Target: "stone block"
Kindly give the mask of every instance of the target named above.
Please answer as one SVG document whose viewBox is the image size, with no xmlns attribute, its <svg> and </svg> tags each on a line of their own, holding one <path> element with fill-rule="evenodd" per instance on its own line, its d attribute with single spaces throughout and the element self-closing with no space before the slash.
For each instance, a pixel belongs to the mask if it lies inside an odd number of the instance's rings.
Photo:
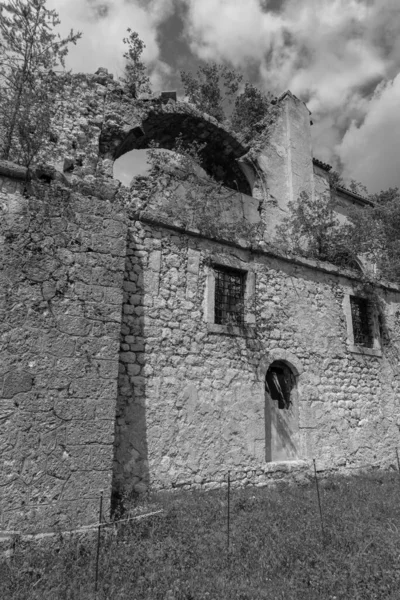
<svg viewBox="0 0 400 600">
<path fill-rule="evenodd" d="M 70 398 L 63 393 L 55 395 L 54 402 L 54 408 L 58 416 L 66 421 L 78 420 L 91 421 L 95 419 L 96 415 L 96 401 L 85 398 Z"/>
<path fill-rule="evenodd" d="M 64 486 L 61 497 L 62 500 L 75 500 L 78 498 L 94 498 L 99 499 L 101 491 L 107 490 L 111 489 L 111 483 L 112 475 L 111 468 L 103 471 L 77 471 L 72 473 L 66 485 Z"/>
<path fill-rule="evenodd" d="M 187 263 L 187 272 L 192 274 L 198 277 L 200 260 L 201 255 L 200 251 L 189 248 L 188 250 Z"/>
<path fill-rule="evenodd" d="M 92 234 L 91 241 L 91 247 L 93 251 L 108 254 L 112 256 L 119 256 L 124 257 L 125 255 L 126 243 L 124 238 L 107 237 L 103 232 L 98 234 Z"/>
<path fill-rule="evenodd" d="M 89 336 L 92 328 L 92 321 L 89 320 L 83 317 L 74 316 L 70 315 L 65 315 L 63 316 L 59 316 L 57 320 L 57 327 L 59 328 L 60 332 L 75 336 Z"/>
<path fill-rule="evenodd" d="M 123 266 L 121 263 L 121 271 L 116 271 L 104 268 L 105 267 L 94 267 L 92 270 L 92 282 L 98 284 L 110 287 L 118 287 L 122 286 L 123 276 Z"/>
<path fill-rule="evenodd" d="M 27 392 L 32 389 L 33 381 L 33 377 L 28 371 L 13 370 L 5 374 L 3 381 L 2 394 L 3 398 L 12 398 L 18 394 L 22 392 Z"/>
<path fill-rule="evenodd" d="M 155 250 L 151 252 L 150 251 L 149 257 L 148 268 L 155 272 L 159 273 L 161 269 L 161 251 L 159 250 Z"/>
<path fill-rule="evenodd" d="M 95 422 L 91 421 L 76 420 L 68 422 L 66 436 L 68 451 L 68 445 L 82 445 L 94 443 L 103 444 L 109 444 L 113 443 L 114 433 L 114 424 L 113 420 L 99 420 Z"/>
<path fill-rule="evenodd" d="M 89 398 L 96 399 L 114 397 L 116 392 L 116 381 L 104 379 L 85 377 L 73 380 L 68 389 L 70 397 L 85 398 Z"/>
<path fill-rule="evenodd" d="M 143 283 L 144 293 L 150 297 L 158 295 L 160 277 L 159 272 L 149 270 L 143 273 Z"/>
<path fill-rule="evenodd" d="M 106 236 L 125 239 L 126 231 L 126 227 L 125 223 L 118 220 L 108 219 L 104 219 L 102 223 L 103 225 L 103 232 Z"/>
<path fill-rule="evenodd" d="M 113 339 L 104 337 L 100 338 L 91 337 L 76 339 L 75 354 L 77 356 L 81 356 L 102 359 L 108 359 L 106 360 L 114 359 L 118 360 L 119 343 L 119 339 Z"/>
<path fill-rule="evenodd" d="M 104 292 L 103 286 L 99 285 L 92 285 L 77 281 L 75 284 L 73 290 L 76 295 L 79 299 L 98 302 L 102 301 Z"/>
</svg>

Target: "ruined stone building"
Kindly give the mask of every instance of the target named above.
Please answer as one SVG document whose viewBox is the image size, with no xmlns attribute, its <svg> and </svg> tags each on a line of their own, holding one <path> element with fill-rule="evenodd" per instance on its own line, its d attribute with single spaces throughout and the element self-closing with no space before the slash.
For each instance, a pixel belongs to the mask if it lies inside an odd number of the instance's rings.
<svg viewBox="0 0 400 600">
<path fill-rule="evenodd" d="M 266 136 L 260 136 L 255 159 L 248 159 L 250 147 L 212 118 L 167 94 L 134 100 L 103 69 L 92 76 L 67 76 L 61 111 L 57 112 L 43 164 L 29 170 L 8 162 L 0 162 L 1 252 L 0 443 L 0 512 L 2 529 L 40 531 L 56 527 L 66 528 L 96 522 L 100 490 L 104 491 L 105 505 L 146 489 L 208 489 L 221 485 L 229 469 L 235 482 L 262 485 L 288 471 L 300 479 L 314 457 L 322 470 L 369 464 L 389 466 L 395 459 L 400 427 L 399 378 L 400 288 L 387 282 L 375 287 L 372 302 L 359 268 L 349 269 L 279 253 L 272 244 L 275 227 L 287 213 L 288 204 L 305 192 L 312 197 L 330 192 L 328 166 L 312 157 L 309 110 L 288 91 L 279 98 L 277 117 Z M 129 150 L 147 148 L 154 143 L 171 150 L 177 137 L 202 144 L 203 186 L 191 188 L 191 179 L 177 178 L 168 170 L 157 181 L 141 176 L 130 189 L 113 178 L 113 162 Z M 335 197 L 336 212 L 344 218 L 351 205 L 363 210 L 366 199 L 338 187 Z"/>
</svg>

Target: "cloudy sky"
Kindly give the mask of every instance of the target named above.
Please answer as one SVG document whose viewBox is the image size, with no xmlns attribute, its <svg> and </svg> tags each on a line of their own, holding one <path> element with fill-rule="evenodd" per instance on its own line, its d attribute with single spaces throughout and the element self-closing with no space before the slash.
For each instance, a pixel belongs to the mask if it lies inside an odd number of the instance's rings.
<svg viewBox="0 0 400 600">
<path fill-rule="evenodd" d="M 372 192 L 400 185 L 400 0 L 48 0 L 48 5 L 59 12 L 64 32 L 70 28 L 82 31 L 83 37 L 71 51 L 67 63 L 71 70 L 93 72 L 100 66 L 106 67 L 117 76 L 123 71 L 123 39 L 127 26 L 137 31 L 146 44 L 144 59 L 150 69 L 153 89 L 179 89 L 179 69 L 195 70 L 201 60 L 215 60 L 240 68 L 250 80 L 264 90 L 279 94 L 288 89 L 305 101 L 312 112 L 314 124 L 312 130 L 315 156 L 341 170 L 345 178 L 361 181 Z"/>
</svg>

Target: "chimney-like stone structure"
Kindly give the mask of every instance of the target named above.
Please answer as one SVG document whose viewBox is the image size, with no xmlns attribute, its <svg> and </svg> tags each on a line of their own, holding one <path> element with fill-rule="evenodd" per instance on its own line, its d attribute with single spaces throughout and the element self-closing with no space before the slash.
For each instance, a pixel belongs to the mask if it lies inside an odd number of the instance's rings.
<svg viewBox="0 0 400 600">
<path fill-rule="evenodd" d="M 258 158 L 258 167 L 263 175 L 267 194 L 263 209 L 263 216 L 266 228 L 266 237 L 271 238 L 276 227 L 287 213 L 289 202 L 297 201 L 302 192 L 306 192 L 309 196 L 313 196 L 313 172 L 310 112 L 304 103 L 294 96 L 291 92 L 287 91 L 278 100 L 281 113 L 280 118 L 276 119 L 267 138 L 265 145 Z M 254 195 L 258 194 L 256 189 Z"/>
</svg>

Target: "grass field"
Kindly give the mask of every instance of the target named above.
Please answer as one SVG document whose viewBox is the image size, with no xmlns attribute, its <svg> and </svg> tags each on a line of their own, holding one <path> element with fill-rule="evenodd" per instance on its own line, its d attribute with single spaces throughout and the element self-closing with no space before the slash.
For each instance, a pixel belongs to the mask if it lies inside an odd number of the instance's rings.
<svg viewBox="0 0 400 600">
<path fill-rule="evenodd" d="M 112 600 L 337 600 L 400 600 L 400 479 L 398 473 L 375 473 L 348 478 L 331 476 L 320 483 L 325 536 L 323 541 L 315 486 L 311 483 L 303 486 L 283 485 L 273 490 L 266 488 L 250 488 L 231 491 L 230 534 L 230 552 L 227 551 L 227 491 L 165 494 L 151 498 L 151 506 L 164 508 L 162 515 L 119 525 L 118 533 L 104 532 L 100 549 L 98 598 Z M 17 542 L 14 557 L 2 560 L 0 574 L 0 596 L 2 600 L 57 600 L 94 599 L 94 581 L 96 557 L 96 534 L 85 538 L 77 536 L 34 545 Z"/>
</svg>

